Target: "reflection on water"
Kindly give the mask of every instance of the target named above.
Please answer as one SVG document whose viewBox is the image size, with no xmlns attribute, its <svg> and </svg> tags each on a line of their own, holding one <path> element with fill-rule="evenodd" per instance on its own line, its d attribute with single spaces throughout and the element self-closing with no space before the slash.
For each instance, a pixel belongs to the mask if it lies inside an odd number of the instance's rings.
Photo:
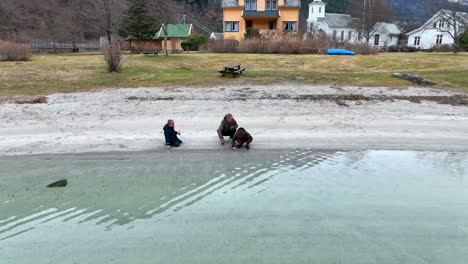
<svg viewBox="0 0 468 264">
<path fill-rule="evenodd" d="M 170 153 L 93 154 L 66 156 L 40 156 L 0 159 L 0 251 L 17 263 L 20 254 L 14 250 L 17 243 L 26 246 L 36 245 L 39 238 L 45 243 L 50 233 L 59 230 L 74 237 L 90 229 L 96 240 L 103 239 L 110 234 L 122 236 L 139 235 L 153 231 L 160 235 L 172 232 L 164 241 L 177 238 L 176 245 L 190 240 L 196 228 L 211 232 L 218 225 L 239 225 L 246 239 L 253 235 L 261 240 L 278 233 L 274 241 L 294 238 L 290 243 L 325 250 L 340 250 L 340 248 L 323 248 L 319 243 L 341 243 L 341 251 L 353 244 L 353 238 L 369 247 L 373 242 L 382 245 L 387 249 L 397 246 L 390 240 L 370 241 L 371 237 L 398 236 L 397 240 L 413 243 L 408 235 L 394 231 L 395 226 L 415 232 L 414 236 L 420 236 L 419 232 L 434 232 L 432 239 L 443 240 L 448 244 L 454 241 L 468 241 L 468 222 L 463 222 L 468 216 L 468 187 L 463 178 L 467 176 L 468 158 L 467 153 L 363 151 L 342 152 L 302 149 L 287 151 L 256 151 L 239 153 L 199 151 L 177 151 Z M 49 189 L 44 187 L 49 183 L 66 177 L 70 185 L 65 188 Z M 439 261 L 423 262 L 414 255 L 408 256 L 409 263 L 444 263 Z M 468 252 L 461 250 L 452 253 L 452 263 L 460 263 L 454 256 L 468 256 Z M 341 263 L 325 255 L 316 259 L 328 263 Z M 188 228 L 189 221 L 193 226 L 183 235 L 175 236 L 176 230 Z M 221 227 L 218 233 L 230 237 L 234 234 Z M 274 229 L 267 228 L 276 218 L 282 219 Z M 277 259 L 264 258 L 263 263 L 282 262 Z M 442 228 L 452 237 L 439 237 Z M 416 219 L 421 222 L 417 227 L 409 228 Z M 361 260 L 347 263 L 375 263 Z M 303 258 L 305 264 L 314 258 Z M 190 247 L 196 248 L 197 243 L 191 243 Z M 423 253 L 417 247 L 414 252 Z M 58 238 L 61 243 L 68 239 Z M 187 261 L 181 256 L 180 263 Z M 421 216 L 429 217 L 423 222 Z M 396 255 L 402 256 L 399 248 Z M 70 260 L 62 263 L 74 263 Z"/>
<path fill-rule="evenodd" d="M 179 153 L 170 155 L 158 153 L 130 154 L 126 157 L 116 156 L 109 153 L 107 157 L 91 155 L 86 155 L 62 157 L 58 156 L 30 157 L 12 166 L 13 159 L 6 159 L 0 162 L 2 169 L 0 177 L 7 180 L 2 185 L 2 200 L 0 204 L 0 217 L 5 219 L 0 221 L 0 241 L 23 233 L 56 219 L 66 222 L 81 217 L 80 224 L 93 221 L 98 225 L 103 225 L 110 229 L 115 225 L 124 225 L 129 224 L 136 219 L 153 218 L 157 215 L 164 213 L 169 215 L 193 204 L 216 191 L 225 193 L 239 189 L 248 189 L 262 184 L 284 171 L 304 170 L 340 153 L 330 152 L 317 152 L 309 150 L 294 150 L 289 152 L 266 152 L 259 156 L 248 152 L 237 155 L 221 153 Z M 66 177 L 70 183 L 67 189 L 47 189 L 43 187 L 48 183 Z"/>
</svg>

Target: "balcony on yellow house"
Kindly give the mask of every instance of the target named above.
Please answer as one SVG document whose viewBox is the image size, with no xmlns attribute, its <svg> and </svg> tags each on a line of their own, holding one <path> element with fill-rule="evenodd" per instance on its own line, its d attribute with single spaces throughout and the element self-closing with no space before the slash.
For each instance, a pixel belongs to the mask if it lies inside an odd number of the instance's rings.
<svg viewBox="0 0 468 264">
<path fill-rule="evenodd" d="M 261 32 L 264 31 L 272 31 L 284 33 L 294 33 L 298 31 L 299 19 L 300 0 L 223 0 L 224 39 L 232 39 L 240 41 L 244 38 L 248 28 L 257 29 Z"/>
</svg>

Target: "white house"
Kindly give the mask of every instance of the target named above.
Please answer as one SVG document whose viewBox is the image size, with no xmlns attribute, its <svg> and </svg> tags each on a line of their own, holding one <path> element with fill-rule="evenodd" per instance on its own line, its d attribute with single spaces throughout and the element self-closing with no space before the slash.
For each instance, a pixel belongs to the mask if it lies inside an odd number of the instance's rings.
<svg viewBox="0 0 468 264">
<path fill-rule="evenodd" d="M 369 45 L 378 48 L 382 48 L 386 47 L 395 46 L 399 44 L 400 39 L 403 32 L 397 25 L 392 23 L 379 22 L 374 25 L 371 31 L 369 41 Z"/>
<path fill-rule="evenodd" d="M 453 17 L 453 12 L 448 10 L 441 10 L 419 28 L 407 33 L 407 39 L 408 41 L 407 46 L 423 49 L 429 49 L 438 45 L 454 45 L 454 37 L 455 25 Z M 457 34 L 462 34 L 468 24 L 468 13 L 457 12 L 455 16 L 457 21 L 456 25 L 457 29 Z"/>
<path fill-rule="evenodd" d="M 313 35 L 321 33 L 324 33 L 328 36 L 337 41 L 344 42 L 356 42 L 360 41 L 359 32 L 359 27 L 360 21 L 358 18 L 354 18 L 348 14 L 342 14 L 326 13 L 326 4 L 321 0 L 315 0 L 309 4 L 309 12 L 307 22 L 307 33 Z"/>
</svg>

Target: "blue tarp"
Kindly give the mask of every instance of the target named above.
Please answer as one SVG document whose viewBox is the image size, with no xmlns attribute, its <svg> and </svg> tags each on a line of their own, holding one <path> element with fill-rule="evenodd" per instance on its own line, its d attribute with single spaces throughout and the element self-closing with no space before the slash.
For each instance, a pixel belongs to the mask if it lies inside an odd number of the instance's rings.
<svg viewBox="0 0 468 264">
<path fill-rule="evenodd" d="M 328 49 L 326 54 L 329 55 L 344 55 L 353 56 L 356 54 L 353 52 L 348 50 L 342 49 Z"/>
</svg>

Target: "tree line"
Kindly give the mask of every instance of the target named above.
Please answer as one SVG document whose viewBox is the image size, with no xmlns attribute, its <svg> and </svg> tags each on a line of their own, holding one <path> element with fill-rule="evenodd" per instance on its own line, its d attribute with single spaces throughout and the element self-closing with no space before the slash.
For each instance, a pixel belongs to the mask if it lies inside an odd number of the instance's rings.
<svg viewBox="0 0 468 264">
<path fill-rule="evenodd" d="M 178 0 L 0 0 L 0 26 L 25 35 L 54 42 L 79 43 L 97 39 L 102 36 L 106 37 L 108 41 L 112 41 L 115 36 L 120 35 L 125 37 L 134 33 L 135 29 L 143 34 L 134 37 L 146 37 L 157 32 L 163 23 L 178 23 L 183 15 L 188 15 L 204 22 L 209 27 L 221 28 L 222 16 L 221 6 L 217 4 L 218 0 L 202 0 L 198 1 Z"/>
<path fill-rule="evenodd" d="M 131 36 L 138 38 L 148 38 L 159 30 L 163 24 L 181 22 L 182 15 L 188 15 L 196 19 L 206 26 L 216 31 L 222 31 L 222 17 L 221 0 L 0 0 L 0 26 L 36 38 L 56 42 L 79 43 L 97 39 L 104 35 L 110 42 L 117 34 L 124 37 Z M 417 5 L 418 9 L 428 10 L 427 14 L 433 14 L 445 6 L 448 0 L 421 0 L 409 1 L 397 0 L 393 1 L 385 0 L 326 0 L 328 13 L 348 13 L 361 19 L 363 31 L 368 31 L 378 21 L 405 20 L 397 10 L 411 9 L 411 7 Z M 301 0 L 302 4 L 301 15 L 301 21 L 304 23 L 307 18 L 308 6 L 311 0 Z M 307 25 L 303 25 L 299 28 L 305 29 Z"/>
</svg>

